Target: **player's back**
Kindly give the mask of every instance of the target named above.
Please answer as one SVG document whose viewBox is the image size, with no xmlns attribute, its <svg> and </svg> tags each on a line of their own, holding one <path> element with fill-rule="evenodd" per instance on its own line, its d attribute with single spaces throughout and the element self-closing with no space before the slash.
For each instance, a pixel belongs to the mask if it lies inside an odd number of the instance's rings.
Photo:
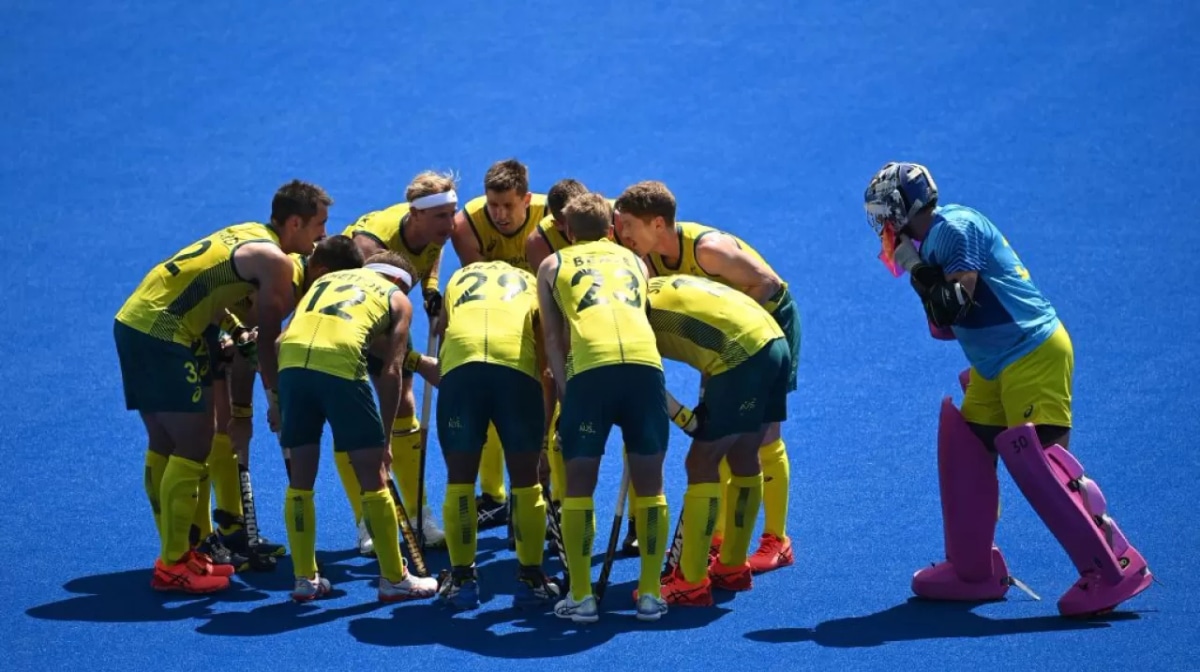
<svg viewBox="0 0 1200 672">
<path fill-rule="evenodd" d="M 571 242 L 555 222 L 553 215 L 548 214 L 538 223 L 537 232 L 546 243 L 551 253 L 560 251 L 570 246 Z M 618 217 L 614 210 L 613 225 L 611 231 L 614 242 L 621 243 L 620 237 L 617 231 Z M 605 199 L 611 208 L 615 205 L 615 199 Z"/>
<path fill-rule="evenodd" d="M 723 235 L 733 240 L 735 244 L 773 273 L 775 272 L 758 251 L 734 234 L 694 222 L 677 222 L 676 226 L 680 247 L 680 259 L 675 266 L 668 265 L 660 254 L 654 253 L 647 255 L 656 275 L 683 274 L 704 277 L 731 286 L 725 278 L 714 276 L 703 269 L 696 258 L 696 246 L 704 236 Z M 739 290 L 744 288 L 734 287 Z"/>
<path fill-rule="evenodd" d="M 750 297 L 721 283 L 701 277 L 679 274 L 649 279 L 649 321 L 655 333 L 659 350 L 664 357 L 687 363 L 707 375 L 718 375 L 742 363 L 772 340 L 784 338 L 784 333 L 773 317 Z"/>
<path fill-rule="evenodd" d="M 388 329 L 392 323 L 391 296 L 400 289 L 372 269 L 349 269 L 325 274 L 317 280 L 299 302 L 294 316 L 283 335 L 279 347 L 279 368 L 305 368 L 352 380 L 366 379 L 366 350 L 371 340 Z"/>
<path fill-rule="evenodd" d="M 647 280 L 634 253 L 607 240 L 576 244 L 558 253 L 559 265 L 554 282 L 556 300 L 569 326 L 570 346 L 567 362 L 567 376 L 602 366 L 622 363 L 643 364 L 661 368 L 661 360 L 646 312 Z"/>
<path fill-rule="evenodd" d="M 497 364 L 518 370 L 540 380 L 536 359 L 534 317 L 537 311 L 536 277 L 503 261 L 473 262 L 456 271 L 447 283 L 443 300 L 448 319 L 439 357 L 439 364 L 442 375 L 463 364 L 479 362 Z"/>
<path fill-rule="evenodd" d="M 233 255 L 242 244 L 258 242 L 279 244 L 278 236 L 269 226 L 259 223 L 244 223 L 225 228 L 190 245 L 151 270 L 127 300 L 116 316 L 118 321 L 156 338 L 190 346 L 215 319 L 220 319 L 219 311 L 245 298 L 254 290 L 254 286 L 240 277 L 234 267 Z"/>
<path fill-rule="evenodd" d="M 1055 310 L 1033 282 L 1029 273 L 998 228 L 980 212 L 966 206 L 947 204 L 936 208 L 932 225 L 920 249 L 922 259 L 951 273 L 963 266 L 978 268 L 979 277 L 973 297 L 976 304 L 953 329 L 969 360 L 987 377 L 992 377 L 1010 362 L 1031 351 L 1047 339 L 1060 324 Z"/>
<path fill-rule="evenodd" d="M 530 202 L 527 207 L 525 219 L 519 228 L 511 233 L 501 233 L 492 221 L 486 207 L 486 197 L 478 197 L 468 202 L 463 209 L 477 241 L 484 260 L 489 261 L 503 261 L 517 268 L 531 272 L 536 270 L 529 267 L 525 254 L 525 244 L 528 237 L 536 228 L 548 212 L 545 194 L 531 194 Z"/>
</svg>

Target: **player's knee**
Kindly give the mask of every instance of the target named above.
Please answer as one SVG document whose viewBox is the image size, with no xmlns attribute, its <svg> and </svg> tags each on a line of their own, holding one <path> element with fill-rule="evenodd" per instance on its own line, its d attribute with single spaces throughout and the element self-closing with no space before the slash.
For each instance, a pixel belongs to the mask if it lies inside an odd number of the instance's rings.
<svg viewBox="0 0 1200 672">
<path fill-rule="evenodd" d="M 630 453 L 627 458 L 631 485 L 639 497 L 655 496 L 663 494 L 663 462 L 664 454 L 642 455 Z"/>
<path fill-rule="evenodd" d="M 762 461 L 760 457 L 760 446 L 763 442 L 755 436 L 740 437 L 729 450 L 725 458 L 731 474 L 738 477 L 754 476 L 762 472 Z"/>
<path fill-rule="evenodd" d="M 1061 426 L 1051 425 L 1036 425 L 1035 430 L 1038 438 L 1042 446 L 1058 445 L 1065 449 L 1069 449 L 1070 428 Z"/>
<path fill-rule="evenodd" d="M 972 433 L 986 447 L 989 452 L 995 453 L 995 440 L 1006 428 L 1002 427 L 972 423 L 968 422 L 970 428 Z"/>
<path fill-rule="evenodd" d="M 478 476 L 481 457 L 481 450 L 446 450 L 444 453 L 448 482 L 452 484 L 474 484 Z"/>
<path fill-rule="evenodd" d="M 288 449 L 290 451 L 288 477 L 290 488 L 301 490 L 313 490 L 315 483 L 318 469 L 320 453 L 319 445 L 305 445 Z M 364 482 L 362 487 L 367 487 Z M 353 453 L 351 455 L 353 462 Z"/>
<path fill-rule="evenodd" d="M 598 458 L 582 457 L 576 457 L 565 461 L 566 483 L 566 497 L 590 497 L 594 492 L 597 484 L 600 462 Z"/>
<path fill-rule="evenodd" d="M 541 460 L 541 451 L 517 451 L 505 450 L 505 460 L 510 482 L 511 488 L 520 488 L 531 487 L 539 482 L 539 467 Z"/>
<path fill-rule="evenodd" d="M 714 442 L 702 441 L 697 441 L 693 443 L 685 459 L 685 466 L 689 484 L 706 483 L 715 483 L 720 481 L 719 466 L 722 458 L 728 449 L 729 440 L 719 440 Z"/>
</svg>

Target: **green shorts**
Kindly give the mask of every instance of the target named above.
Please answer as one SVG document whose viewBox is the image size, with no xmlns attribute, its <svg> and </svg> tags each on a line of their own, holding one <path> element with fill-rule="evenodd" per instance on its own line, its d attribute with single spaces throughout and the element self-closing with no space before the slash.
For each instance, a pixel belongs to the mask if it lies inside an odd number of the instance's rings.
<svg viewBox="0 0 1200 672">
<path fill-rule="evenodd" d="M 540 381 L 527 374 L 507 366 L 492 363 L 474 362 L 457 366 L 443 376 L 438 390 L 436 410 L 438 438 L 444 452 L 481 452 L 486 441 L 489 423 L 493 424 L 505 452 L 540 452 L 545 428 L 545 418 Z"/>
<path fill-rule="evenodd" d="M 777 305 L 771 313 L 784 333 L 790 353 L 790 367 L 787 385 L 787 393 L 797 390 L 797 377 L 801 340 L 801 320 L 797 306 L 792 297 L 789 289 L 784 289 Z"/>
<path fill-rule="evenodd" d="M 566 461 L 578 457 L 600 457 L 604 452 L 609 433 L 614 425 L 619 427 L 628 453 L 642 455 L 665 453 L 669 439 L 670 420 L 668 415 L 663 371 L 655 367 L 639 364 L 612 364 L 577 373 L 567 381 L 558 425 L 563 457 Z"/>
<path fill-rule="evenodd" d="M 211 325 L 203 332 L 202 337 L 193 343 L 193 350 L 200 368 L 201 387 L 210 388 L 215 379 L 224 379 L 226 367 L 221 355 L 220 338 L 220 328 L 216 325 Z"/>
<path fill-rule="evenodd" d="M 708 411 L 707 420 L 697 438 L 708 442 L 727 436 L 758 431 L 765 424 L 785 421 L 787 417 L 787 399 L 789 379 L 791 370 L 789 344 L 785 339 L 776 338 L 735 368 L 711 377 L 706 383 L 703 402 Z"/>
<path fill-rule="evenodd" d="M 370 383 L 364 380 L 354 381 L 305 368 L 287 368 L 280 371 L 278 392 L 281 417 L 280 440 L 282 448 L 292 448 L 305 445 L 320 444 L 324 425 L 327 420 L 331 428 L 335 451 L 344 452 L 367 448 L 381 448 L 389 445 Z"/>
<path fill-rule="evenodd" d="M 143 333 L 118 321 L 114 321 L 114 336 L 123 384 L 126 408 L 146 413 L 203 413 L 206 409 L 202 386 L 202 365 L 193 349 Z"/>
</svg>

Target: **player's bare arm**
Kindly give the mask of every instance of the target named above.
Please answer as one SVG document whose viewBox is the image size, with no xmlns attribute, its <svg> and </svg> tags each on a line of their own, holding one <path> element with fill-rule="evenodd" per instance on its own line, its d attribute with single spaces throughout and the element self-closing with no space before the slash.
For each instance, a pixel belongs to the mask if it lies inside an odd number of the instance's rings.
<svg viewBox="0 0 1200 672">
<path fill-rule="evenodd" d="M 553 376 L 558 397 L 560 401 L 565 392 L 566 368 L 565 318 L 554 298 L 553 285 L 559 264 L 558 256 L 550 256 L 545 259 L 538 269 L 538 299 L 544 349 L 549 367 Z"/>
<path fill-rule="evenodd" d="M 978 271 L 961 271 L 945 275 L 948 282 L 958 282 L 970 297 L 973 297 L 978 279 Z"/>
<path fill-rule="evenodd" d="M 259 342 L 275 344 L 281 334 L 283 321 L 295 308 L 295 296 L 292 282 L 294 266 L 290 258 L 276 246 L 268 244 L 248 244 L 239 249 L 235 255 L 234 262 L 240 275 L 258 285 L 256 300 Z M 271 392 L 277 388 L 278 364 L 276 348 L 259 348 L 259 366 L 264 388 Z"/>
<path fill-rule="evenodd" d="M 460 262 L 461 267 L 484 259 L 478 240 L 464 211 L 460 211 L 455 215 L 453 228 L 451 234 L 451 242 Z"/>
<path fill-rule="evenodd" d="M 763 264 L 740 248 L 729 238 L 717 234 L 702 237 L 697 243 L 695 253 L 698 264 L 708 273 L 725 279 L 761 304 L 765 303 L 781 289 L 782 281 Z"/>
<path fill-rule="evenodd" d="M 539 268 L 541 264 L 552 252 L 548 243 L 542 235 L 537 228 L 527 237 L 525 246 L 526 260 L 530 268 L 535 269 Z"/>
<path fill-rule="evenodd" d="M 383 355 L 384 368 L 379 380 L 378 389 L 381 417 L 385 428 L 392 427 L 396 417 L 401 393 L 403 368 L 412 316 L 412 306 L 407 297 L 401 292 L 395 292 L 391 298 L 392 325 L 389 331 Z"/>
<path fill-rule="evenodd" d="M 353 241 L 365 260 L 378 253 L 388 251 L 385 247 L 378 242 L 373 236 L 358 232 L 353 235 Z"/>
</svg>

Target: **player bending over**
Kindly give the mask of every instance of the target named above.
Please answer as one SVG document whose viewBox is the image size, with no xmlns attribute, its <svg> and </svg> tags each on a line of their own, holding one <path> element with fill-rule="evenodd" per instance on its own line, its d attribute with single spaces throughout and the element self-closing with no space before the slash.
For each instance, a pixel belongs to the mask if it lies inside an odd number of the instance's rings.
<svg viewBox="0 0 1200 672">
<path fill-rule="evenodd" d="M 783 331 L 768 312 L 745 294 L 709 279 L 686 275 L 653 277 L 649 282 L 650 323 L 656 335 L 659 352 L 665 357 L 690 364 L 708 379 L 703 398 L 695 410 L 699 423 L 685 463 L 688 476 L 682 519 L 682 556 L 675 572 L 665 577 L 661 594 L 669 604 L 712 606 L 712 587 L 734 591 L 750 590 L 753 581 L 747 555 L 763 491 L 763 479 L 758 450 L 770 425 L 783 422 L 787 416 L 786 397 L 790 368 L 790 349 Z M 726 535 L 718 557 L 709 564 L 709 551 L 722 497 L 731 504 L 724 510 Z M 722 490 L 719 466 L 724 458 L 733 476 Z"/>
<path fill-rule="evenodd" d="M 273 342 L 295 301 L 291 289 L 293 266 L 288 253 L 307 254 L 324 234 L 331 199 L 320 187 L 296 180 L 280 188 L 273 198 L 270 224 L 248 223 L 227 227 L 187 247 L 152 269 L 115 316 L 114 331 L 127 409 L 139 411 L 148 435 L 144 483 L 160 534 L 161 546 L 151 583 L 155 589 L 201 593 L 227 589 L 232 566 L 214 566 L 208 557 L 195 551 L 188 539 L 196 513 L 199 486 L 205 473 L 214 431 L 211 396 L 202 386 L 202 364 L 196 354 L 196 345 L 209 325 L 222 317 L 225 309 L 258 288 L 259 334 Z M 269 418 L 279 417 L 275 390 L 279 371 L 274 350 L 260 352 L 261 377 L 271 403 Z"/>
<path fill-rule="evenodd" d="M 456 271 L 448 281 L 439 327 L 445 328 L 440 358 L 441 379 L 437 402 L 438 436 L 445 460 L 448 479 L 443 513 L 452 568 L 451 578 L 442 585 L 441 599 L 459 609 L 471 609 L 479 605 L 475 565 L 478 521 L 475 506 L 475 485 L 489 424 L 494 426 L 501 440 L 512 489 L 511 504 L 519 567 L 514 607 L 531 607 L 554 604 L 559 595 L 558 586 L 548 583 L 542 567 L 547 518 L 538 471 L 545 422 L 539 399 L 539 354 L 541 338 L 537 333 L 537 309 L 536 278 L 502 261 L 480 261 Z"/>
<path fill-rule="evenodd" d="M 787 284 L 752 247 L 734 235 L 698 223 L 676 221 L 676 199 L 662 182 L 647 181 L 631 185 L 616 201 L 623 244 L 647 259 L 652 275 L 684 274 L 708 278 L 742 291 L 761 305 L 774 317 L 786 336 L 790 351 L 789 393 L 796 390 L 801 333 L 800 316 Z M 764 526 L 759 546 L 749 561 L 754 572 L 763 572 L 794 563 L 794 553 L 786 529 L 790 491 L 790 466 L 779 424 L 775 423 L 769 428 L 760 451 L 764 482 L 763 500 Z M 723 535 L 723 514 L 719 518 L 712 553 L 717 554 Z M 722 464 L 722 481 L 729 483 L 728 464 Z"/>
<path fill-rule="evenodd" d="M 528 168 L 515 158 L 494 163 L 484 175 L 484 195 L 470 200 L 455 217 L 451 241 L 462 268 L 477 261 L 502 261 L 532 273 L 536 270 L 526 264 L 525 242 L 546 213 L 546 197 L 529 191 Z M 489 426 L 487 442 L 484 447 L 479 476 L 481 496 L 476 499 L 480 530 L 501 526 L 507 522 L 506 495 L 502 446 L 494 426 Z"/>
<path fill-rule="evenodd" d="M 426 171 L 415 176 L 406 189 L 406 202 L 364 215 L 346 229 L 343 234 L 351 237 L 366 259 L 379 252 L 392 251 L 410 260 L 421 283 L 425 309 L 431 325 L 440 311 L 442 298 L 438 288 L 442 250 L 451 233 L 458 200 L 453 176 Z M 422 532 L 426 546 L 438 546 L 444 543 L 444 535 L 426 501 L 417 506 L 420 474 L 421 422 L 430 423 L 428 418 L 417 418 L 412 373 L 406 369 L 395 423 L 391 429 L 392 467 L 406 511 L 415 515 L 419 507 L 422 512 Z M 337 469 L 358 523 L 358 546 L 363 555 L 373 555 L 373 543 L 367 531 L 358 497 L 359 487 L 349 462 L 349 452 L 335 451 Z M 382 360 L 368 353 L 368 373 L 376 390 L 382 370 Z"/>
<path fill-rule="evenodd" d="M 613 425 L 619 426 L 626 448 L 631 484 L 638 494 L 635 503 L 641 558 L 637 618 L 656 621 L 667 609 L 660 592 L 659 570 L 669 529 L 668 506 L 663 492 L 662 473 L 669 428 L 662 363 L 646 313 L 646 268 L 634 254 L 607 240 L 612 223 L 612 208 L 599 194 L 584 194 L 571 200 L 564 211 L 568 233 L 574 245 L 544 260 L 538 271 L 538 296 L 547 355 L 561 404 L 559 427 L 566 474 L 566 492 L 562 507 L 562 526 L 570 579 L 570 594 L 555 606 L 556 615 L 579 622 L 595 622 L 600 617 L 590 578 L 592 543 L 595 533 L 593 497 L 606 442 Z"/>
<path fill-rule="evenodd" d="M 310 601 L 330 592 L 330 581 L 318 575 L 315 556 L 316 524 L 313 489 L 317 475 L 323 426 L 329 422 L 337 450 L 348 452 L 360 488 L 363 514 L 373 539 L 381 573 L 377 599 L 388 602 L 432 596 L 437 588 L 436 579 L 415 577 L 407 571 L 399 546 L 399 525 L 394 503 L 386 484 L 389 446 L 383 429 L 395 418 L 399 402 L 402 368 L 412 311 L 406 295 L 414 283 L 414 267 L 400 254 L 385 252 L 372 257 L 364 268 L 361 254 L 348 237 L 338 235 L 320 242 L 308 265 L 315 282 L 299 303 L 296 313 L 279 342 L 281 426 L 279 437 L 282 447 L 290 452 L 291 462 L 284 514 L 295 574 L 293 600 Z M 386 337 L 387 351 L 380 380 L 378 408 L 367 379 L 365 351 L 376 336 Z"/>
<path fill-rule="evenodd" d="M 898 277 L 907 267 L 935 338 L 958 340 L 971 366 L 960 413 L 946 397 L 940 410 L 938 455 L 946 560 L 915 573 L 911 587 L 917 595 L 931 599 L 972 601 L 1000 599 L 1014 583 L 994 539 L 999 501 L 996 454 L 1002 459 L 1019 488 L 1072 560 L 1081 577 L 1057 602 L 1063 616 L 1087 616 L 1107 612 L 1146 589 L 1152 580 L 1147 564 L 1107 513 L 1103 494 L 1068 448 L 1070 435 L 1073 350 L 1068 332 L 998 228 L 978 211 L 961 205 L 939 205 L 937 188 L 927 168 L 917 164 L 892 162 L 884 166 L 869 182 L 864 201 L 869 221 L 885 245 L 880 257 Z M 909 239 L 921 242 L 918 253 Z"/>
</svg>

